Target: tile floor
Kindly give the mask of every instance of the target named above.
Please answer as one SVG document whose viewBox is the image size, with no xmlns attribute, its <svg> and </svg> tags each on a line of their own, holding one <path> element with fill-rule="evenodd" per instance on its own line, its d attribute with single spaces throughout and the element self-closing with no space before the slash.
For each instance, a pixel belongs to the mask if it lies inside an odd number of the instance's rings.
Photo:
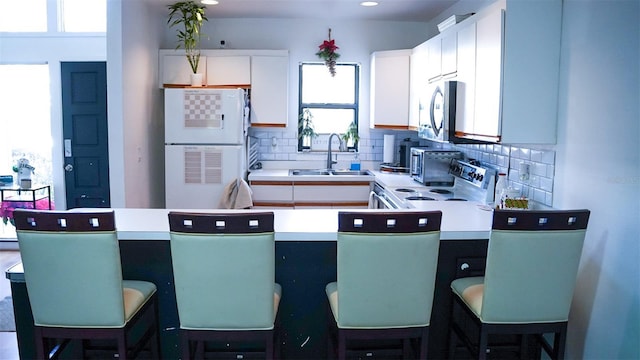
<svg viewBox="0 0 640 360">
<path fill-rule="evenodd" d="M 0 300 L 7 296 L 11 295 L 10 285 L 9 281 L 5 276 L 4 271 L 16 263 L 20 262 L 20 256 L 18 251 L 8 250 L 2 250 L 0 253 L 0 270 L 2 270 L 0 281 Z M 19 360 L 16 336 L 15 332 L 0 332 L 0 360 Z"/>
</svg>

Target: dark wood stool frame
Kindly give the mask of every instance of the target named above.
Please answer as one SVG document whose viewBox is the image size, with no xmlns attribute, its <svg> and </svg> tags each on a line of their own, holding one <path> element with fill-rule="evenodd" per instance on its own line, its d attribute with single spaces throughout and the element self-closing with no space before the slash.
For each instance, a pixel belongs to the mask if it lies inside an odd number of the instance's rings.
<svg viewBox="0 0 640 360">
<path fill-rule="evenodd" d="M 460 339 L 465 348 L 479 359 L 486 359 L 489 348 L 489 338 L 490 334 L 499 335 L 518 335 L 520 339 L 520 346 L 496 346 L 496 348 L 519 349 L 520 358 L 526 358 L 530 349 L 529 340 L 532 336 L 539 346 L 553 359 L 564 359 L 566 344 L 568 321 L 537 323 L 483 323 L 460 297 L 454 294 L 452 298 L 451 319 L 449 334 L 449 359 L 454 359 L 457 347 L 456 340 Z M 492 229 L 505 230 L 539 231 L 558 230 L 579 230 L 586 229 L 590 213 L 590 210 L 557 211 L 549 210 L 543 211 L 498 210 L 494 212 Z M 464 314 L 466 319 L 471 319 L 473 323 L 479 330 L 477 342 L 473 341 L 464 331 L 462 325 L 456 322 L 456 313 Z M 554 333 L 553 345 L 542 335 Z M 542 218 L 547 219 L 544 223 L 538 220 Z M 463 311 L 456 311 L 456 308 Z"/>
<path fill-rule="evenodd" d="M 391 340 L 402 340 L 402 349 L 376 349 L 383 356 L 390 356 L 400 352 L 403 359 L 411 358 L 426 359 L 428 348 L 429 326 L 397 328 L 363 329 L 339 328 L 333 316 L 333 313 L 328 303 L 328 325 L 329 329 L 328 344 L 328 350 L 329 358 L 336 355 L 335 346 L 336 342 L 343 345 L 337 347 L 337 359 L 345 359 L 351 354 L 360 353 L 364 350 L 366 356 L 367 349 L 359 349 L 349 350 L 347 343 L 351 340 L 368 340 L 372 341 Z M 440 231 L 442 213 L 438 211 L 430 212 L 339 212 L 339 232 L 376 233 L 412 233 Z M 363 226 L 356 225 L 355 219 L 363 219 Z M 387 223 L 388 218 L 392 218 L 396 221 L 392 224 Z M 419 219 L 428 219 L 423 224 Z"/>
<path fill-rule="evenodd" d="M 86 350 L 107 350 L 107 346 L 92 346 L 89 340 L 115 340 L 119 359 L 134 358 L 148 346 L 153 359 L 160 359 L 159 334 L 157 326 L 158 312 L 157 293 L 154 293 L 128 322 L 122 328 L 83 328 L 42 326 L 34 325 L 34 335 L 36 343 L 36 354 L 39 359 L 57 359 L 72 340 L 82 340 L 82 348 L 83 358 L 86 358 Z M 115 231 L 115 216 L 113 211 L 107 212 L 79 212 L 75 213 L 56 211 L 36 211 L 17 209 L 14 213 L 15 225 L 17 230 L 52 232 L 64 231 L 69 233 L 78 232 L 96 232 Z M 147 321 L 149 325 L 140 338 L 132 347 L 128 346 L 129 331 L 143 322 Z M 67 222 L 62 226 L 59 219 L 63 219 Z M 56 343 L 56 339 L 63 339 L 60 343 Z"/>
<path fill-rule="evenodd" d="M 273 212 L 235 213 L 220 213 L 212 214 L 203 213 L 169 212 L 169 218 L 170 228 L 172 232 L 208 234 L 238 234 L 274 232 L 274 218 Z M 265 351 L 237 350 L 215 351 L 222 359 L 231 354 L 263 354 L 267 360 L 271 360 L 280 356 L 279 346 L 275 346 L 279 341 L 279 311 L 276 315 L 273 329 L 267 330 L 206 330 L 180 329 L 180 345 L 183 359 L 205 358 L 206 342 L 250 342 L 259 341 L 265 344 Z M 216 226 L 217 220 L 224 221 L 225 227 Z M 251 227 L 250 220 L 257 220 L 256 225 Z M 210 356 L 216 359 L 216 353 Z"/>
</svg>

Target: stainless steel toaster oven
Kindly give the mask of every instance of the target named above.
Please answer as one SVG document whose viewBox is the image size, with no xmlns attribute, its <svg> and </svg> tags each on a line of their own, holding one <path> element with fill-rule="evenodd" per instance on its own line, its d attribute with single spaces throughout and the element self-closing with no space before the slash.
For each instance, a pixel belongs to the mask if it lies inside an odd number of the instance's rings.
<svg viewBox="0 0 640 360">
<path fill-rule="evenodd" d="M 411 148 L 411 155 L 410 174 L 413 180 L 427 186 L 454 186 L 454 177 L 450 172 L 450 167 L 454 159 L 462 159 L 462 153 L 454 150 L 446 150 L 422 148 Z"/>
</svg>

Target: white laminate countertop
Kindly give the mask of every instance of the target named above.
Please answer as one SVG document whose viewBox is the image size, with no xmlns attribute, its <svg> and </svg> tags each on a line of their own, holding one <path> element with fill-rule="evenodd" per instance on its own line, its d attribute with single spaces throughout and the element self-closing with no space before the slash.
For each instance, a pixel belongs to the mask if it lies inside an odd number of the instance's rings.
<svg viewBox="0 0 640 360">
<path fill-rule="evenodd" d="M 335 241 L 337 237 L 339 209 L 275 209 L 274 214 L 275 241 Z M 442 240 L 489 239 L 492 220 L 492 211 L 475 204 L 460 202 L 428 202 L 420 211 L 439 210 L 443 212 L 443 218 L 441 228 L 441 236 Z M 122 208 L 124 209 L 114 209 L 116 217 L 116 224 L 119 240 L 169 240 L 168 212 L 172 211 L 203 212 L 264 211 L 266 210 L 198 210 L 142 209 Z M 381 211 L 379 210 L 356 210 L 360 211 Z M 344 211 L 357 211 L 352 209 L 344 209 Z M 394 211 L 409 211 L 407 210 L 390 210 Z"/>
</svg>

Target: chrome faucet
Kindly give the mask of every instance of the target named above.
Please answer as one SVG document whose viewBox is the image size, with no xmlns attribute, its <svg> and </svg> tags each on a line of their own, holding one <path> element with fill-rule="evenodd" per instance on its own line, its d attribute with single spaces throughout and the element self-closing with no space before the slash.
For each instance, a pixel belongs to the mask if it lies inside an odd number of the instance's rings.
<svg viewBox="0 0 640 360">
<path fill-rule="evenodd" d="M 331 169 L 333 164 L 337 163 L 337 161 L 333 161 L 332 158 L 332 140 L 333 136 L 337 137 L 340 143 L 339 144 L 339 151 L 346 151 L 346 149 L 342 140 L 339 134 L 335 133 L 333 133 L 329 135 L 328 141 L 327 162 L 326 168 Z"/>
</svg>

